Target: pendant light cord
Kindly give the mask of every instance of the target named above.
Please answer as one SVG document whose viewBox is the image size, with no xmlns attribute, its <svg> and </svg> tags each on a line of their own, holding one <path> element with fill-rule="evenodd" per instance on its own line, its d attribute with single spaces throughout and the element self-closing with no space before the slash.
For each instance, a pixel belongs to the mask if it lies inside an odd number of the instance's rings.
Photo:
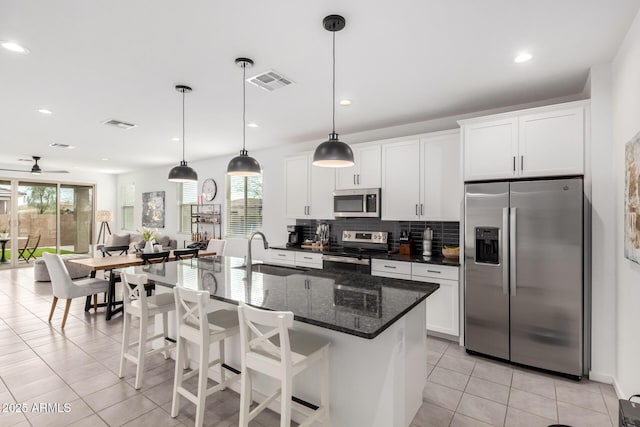
<svg viewBox="0 0 640 427">
<path fill-rule="evenodd" d="M 335 134 L 335 86 L 336 88 L 335 79 L 335 44 L 335 35 L 336 33 L 337 32 L 333 31 L 333 52 L 332 56 L 333 64 L 333 74 L 332 79 L 333 83 L 332 104 L 332 133 Z"/>
<path fill-rule="evenodd" d="M 183 163 L 185 160 L 185 91 L 186 90 L 182 89 L 183 100 L 182 101 L 182 143 L 183 143 L 182 151 Z"/>
<path fill-rule="evenodd" d="M 242 79 L 243 85 L 243 129 L 243 152 L 247 150 L 245 149 L 246 133 L 246 66 L 246 62 L 245 61 L 242 65 L 243 73 L 243 81 Z"/>
</svg>

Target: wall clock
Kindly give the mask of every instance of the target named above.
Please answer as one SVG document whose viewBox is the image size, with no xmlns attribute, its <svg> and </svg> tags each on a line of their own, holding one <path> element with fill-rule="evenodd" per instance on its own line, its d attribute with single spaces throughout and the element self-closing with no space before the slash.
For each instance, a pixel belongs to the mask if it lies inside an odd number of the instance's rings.
<svg viewBox="0 0 640 427">
<path fill-rule="evenodd" d="M 217 192 L 217 184 L 213 179 L 209 178 L 203 182 L 202 187 L 202 191 L 203 197 L 205 201 L 210 202 L 216 198 Z"/>
</svg>

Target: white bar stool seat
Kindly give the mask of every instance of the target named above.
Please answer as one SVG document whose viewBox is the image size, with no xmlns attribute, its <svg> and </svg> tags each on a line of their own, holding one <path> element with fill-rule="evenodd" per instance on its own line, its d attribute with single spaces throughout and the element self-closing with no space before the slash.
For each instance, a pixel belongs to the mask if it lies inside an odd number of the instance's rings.
<svg viewBox="0 0 640 427">
<path fill-rule="evenodd" d="M 144 286 L 147 282 L 147 275 L 143 274 L 122 273 L 124 309 L 123 335 L 122 342 L 119 374 L 120 378 L 124 378 L 127 360 L 137 364 L 135 384 L 135 389 L 139 389 L 142 384 L 145 358 L 162 351 L 166 360 L 169 356 L 171 348 L 175 347 L 174 343 L 168 341 L 168 313 L 175 310 L 175 299 L 172 293 L 157 294 L 153 296 L 148 296 Z M 162 314 L 163 326 L 163 332 L 147 337 L 149 323 L 149 319 L 158 314 Z M 129 343 L 133 317 L 140 318 L 139 342 Z M 146 352 L 147 343 L 159 338 L 164 338 L 163 346 Z M 137 354 L 130 354 L 129 349 L 137 345 Z"/>
<path fill-rule="evenodd" d="M 240 302 L 238 310 L 241 342 L 241 392 L 239 426 L 246 427 L 253 418 L 279 396 L 281 404 L 281 427 L 290 427 L 292 405 L 307 417 L 299 426 L 308 426 L 317 421 L 321 421 L 326 426 L 331 426 L 329 404 L 329 351 L 330 341 L 325 338 L 307 333 L 290 330 L 293 324 L 293 312 L 270 311 L 254 308 Z M 317 364 L 319 365 L 320 379 L 320 405 L 315 411 L 292 400 L 292 380 L 295 375 Z M 251 373 L 261 373 L 277 379 L 281 384 L 280 388 L 250 411 L 252 396 Z"/>
<path fill-rule="evenodd" d="M 211 294 L 207 291 L 198 291 L 176 286 L 174 290 L 177 315 L 177 354 L 171 413 L 174 418 L 178 416 L 180 405 L 180 397 L 184 397 L 196 405 L 195 426 L 203 426 L 204 410 L 207 396 L 224 389 L 230 384 L 240 379 L 240 375 L 235 373 L 227 378 L 226 373 L 224 340 L 239 333 L 238 312 L 231 310 L 219 310 L 207 314 L 207 304 Z M 189 343 L 199 346 L 199 366 L 186 374 L 182 368 L 185 367 L 187 347 Z M 208 368 L 220 364 L 220 383 L 207 389 Z M 183 382 L 198 374 L 197 394 L 193 394 L 183 386 Z M 219 346 L 219 357 L 209 363 L 210 344 L 216 342 Z"/>
</svg>

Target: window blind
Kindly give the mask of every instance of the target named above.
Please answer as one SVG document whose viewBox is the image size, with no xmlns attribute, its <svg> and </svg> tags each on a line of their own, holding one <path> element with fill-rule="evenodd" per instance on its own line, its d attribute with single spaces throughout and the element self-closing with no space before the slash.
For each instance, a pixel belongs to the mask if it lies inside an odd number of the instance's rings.
<svg viewBox="0 0 640 427">
<path fill-rule="evenodd" d="M 227 175 L 226 188 L 226 236 L 247 236 L 262 227 L 263 188 L 262 175 L 247 177 Z"/>
<path fill-rule="evenodd" d="M 134 215 L 135 193 L 135 184 L 128 184 L 121 187 L 121 201 L 122 223 L 122 229 L 129 230 L 134 230 Z"/>
<path fill-rule="evenodd" d="M 197 191 L 198 187 L 197 182 L 185 182 L 183 183 L 179 183 L 179 197 L 180 203 L 179 210 L 180 214 L 179 219 L 180 222 L 179 227 L 179 232 L 184 233 L 192 233 L 191 225 L 191 209 L 190 204 L 197 204 L 198 195 Z"/>
</svg>

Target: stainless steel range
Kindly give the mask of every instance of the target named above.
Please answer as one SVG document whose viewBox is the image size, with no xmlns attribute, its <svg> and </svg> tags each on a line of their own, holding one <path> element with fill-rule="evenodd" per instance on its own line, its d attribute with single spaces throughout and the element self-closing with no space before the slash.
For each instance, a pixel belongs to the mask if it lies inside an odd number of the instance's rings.
<svg viewBox="0 0 640 427">
<path fill-rule="evenodd" d="M 371 274 L 371 255 L 376 254 L 384 254 L 388 252 L 388 232 L 374 231 L 352 231 L 344 230 L 342 236 L 342 247 L 333 250 L 323 255 L 323 269 L 326 270 L 340 272 L 357 272 L 367 274 Z"/>
</svg>

